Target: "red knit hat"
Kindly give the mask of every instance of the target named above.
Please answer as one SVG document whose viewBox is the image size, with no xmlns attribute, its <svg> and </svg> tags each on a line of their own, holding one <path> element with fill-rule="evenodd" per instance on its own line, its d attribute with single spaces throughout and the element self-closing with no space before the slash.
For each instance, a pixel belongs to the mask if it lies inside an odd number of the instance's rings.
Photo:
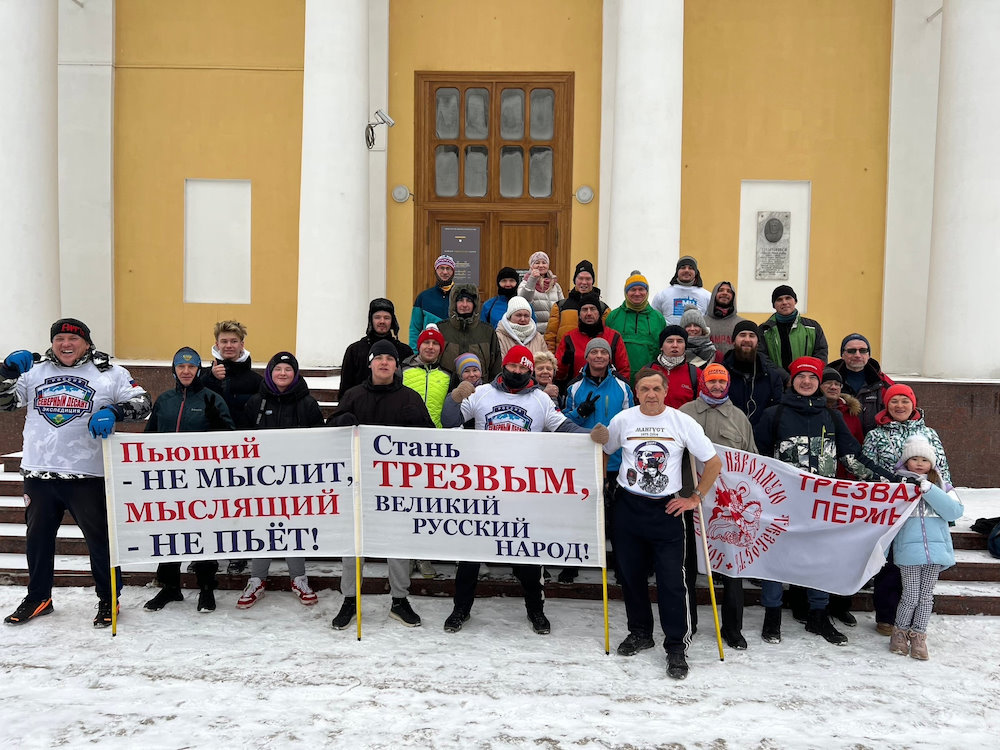
<svg viewBox="0 0 1000 750">
<path fill-rule="evenodd" d="M 426 326 L 423 331 L 419 334 L 417 342 L 418 344 L 418 349 L 423 342 L 429 339 L 437 342 L 442 349 L 445 347 L 445 341 L 443 336 L 436 325 L 432 323 Z"/>
<path fill-rule="evenodd" d="M 534 372 L 534 361 L 532 352 L 526 347 L 522 345 L 516 345 L 510 349 L 504 357 L 502 363 L 505 368 L 509 364 L 521 364 L 527 366 L 530 371 Z"/>
<path fill-rule="evenodd" d="M 789 367 L 789 374 L 793 380 L 798 374 L 805 373 L 813 373 L 817 378 L 821 379 L 823 374 L 824 366 L 823 362 L 818 358 L 809 356 L 804 356 L 798 358 L 791 363 Z"/>
<path fill-rule="evenodd" d="M 893 396 L 904 396 L 911 400 L 914 408 L 917 408 L 917 399 L 913 390 L 909 386 L 902 384 L 894 384 L 885 390 L 883 396 L 883 402 L 886 407 Z"/>
</svg>

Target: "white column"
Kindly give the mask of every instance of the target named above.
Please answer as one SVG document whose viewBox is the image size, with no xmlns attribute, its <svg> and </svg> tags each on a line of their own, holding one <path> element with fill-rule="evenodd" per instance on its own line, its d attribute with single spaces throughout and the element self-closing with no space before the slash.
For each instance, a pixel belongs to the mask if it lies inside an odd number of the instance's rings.
<svg viewBox="0 0 1000 750">
<path fill-rule="evenodd" d="M 1000 364 L 992 342 L 996 339 L 995 284 L 1000 275 L 1000 147 L 997 136 L 1000 131 L 1000 50 L 996 36 L 1000 24 L 1000 3 L 990 0 L 945 0 L 943 14 L 931 250 L 923 374 L 932 377 L 963 378 L 1000 378 Z M 894 291 L 905 295 L 905 287 Z"/>
<path fill-rule="evenodd" d="M 368 121 L 369 54 L 369 12 L 367 0 L 343 0 L 333 3 L 322 0 L 307 0 L 306 4 L 298 291 L 296 356 L 304 366 L 339 365 L 348 344 L 363 335 L 367 324 L 368 297 L 369 209 L 369 160 L 364 131 Z"/>
<path fill-rule="evenodd" d="M 683 96 L 683 0 L 629 0 L 618 3 L 618 23 L 612 156 L 611 165 L 609 235 L 606 258 L 598 270 L 599 282 L 610 305 L 621 298 L 621 289 L 630 271 L 637 268 L 649 279 L 652 292 L 666 285 L 673 274 L 679 253 L 682 108 Z"/>
<path fill-rule="evenodd" d="M 0 3 L 0 95 L 2 99 L 0 122 L 0 264 L 3 270 L 4 288 L 3 323 L 0 327 L 0 358 L 14 348 L 39 348 L 47 341 L 49 328 L 60 313 L 58 210 L 57 49 L 58 21 L 56 0 L 6 0 Z"/>
</svg>

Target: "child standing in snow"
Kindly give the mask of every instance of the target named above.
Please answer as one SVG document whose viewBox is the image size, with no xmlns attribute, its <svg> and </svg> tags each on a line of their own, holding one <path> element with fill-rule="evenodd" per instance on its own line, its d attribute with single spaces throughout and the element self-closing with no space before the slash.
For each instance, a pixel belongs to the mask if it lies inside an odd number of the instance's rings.
<svg viewBox="0 0 1000 750">
<path fill-rule="evenodd" d="M 905 441 L 897 471 L 902 476 L 909 476 L 919 480 L 922 495 L 918 506 L 904 523 L 893 542 L 894 559 L 901 572 L 903 588 L 890 641 L 890 652 L 923 660 L 928 660 L 926 631 L 933 605 L 933 589 L 941 571 L 955 564 L 955 557 L 948 522 L 962 517 L 964 507 L 951 487 L 943 482 L 935 466 L 936 454 L 928 440 L 923 435 L 913 435 Z"/>
</svg>

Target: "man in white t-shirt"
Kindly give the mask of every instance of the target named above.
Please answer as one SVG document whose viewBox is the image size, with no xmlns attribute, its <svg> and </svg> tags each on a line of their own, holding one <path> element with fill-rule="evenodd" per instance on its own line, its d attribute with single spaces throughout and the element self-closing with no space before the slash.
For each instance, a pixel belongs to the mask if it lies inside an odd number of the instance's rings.
<svg viewBox="0 0 1000 750">
<path fill-rule="evenodd" d="M 653 618 L 648 592 L 647 573 L 651 562 L 656 576 L 660 624 L 665 636 L 664 647 L 667 653 L 667 673 L 671 678 L 684 679 L 689 671 L 684 654 L 691 638 L 691 626 L 684 566 L 686 545 L 683 513 L 696 507 L 712 487 L 721 470 L 721 463 L 713 445 L 697 422 L 687 415 L 665 405 L 667 381 L 661 372 L 644 367 L 637 375 L 635 392 L 638 406 L 625 410 L 612 418 L 608 427 L 609 438 L 603 449 L 609 455 L 620 449 L 622 457 L 614 503 L 614 547 L 627 614 L 629 635 L 617 648 L 619 655 L 630 656 L 653 646 Z M 682 479 L 681 464 L 685 448 L 705 465 L 703 474 L 691 497 L 681 497 Z"/>
</svg>

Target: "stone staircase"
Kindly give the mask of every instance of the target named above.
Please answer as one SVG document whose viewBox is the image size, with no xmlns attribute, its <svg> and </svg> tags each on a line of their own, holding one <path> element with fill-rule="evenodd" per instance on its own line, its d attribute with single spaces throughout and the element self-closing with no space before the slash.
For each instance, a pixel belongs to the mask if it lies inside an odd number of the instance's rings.
<svg viewBox="0 0 1000 750">
<path fill-rule="evenodd" d="M 1000 561 L 986 553 L 985 536 L 970 531 L 969 526 L 979 517 L 1000 515 L 1000 490 L 964 489 L 961 493 L 967 514 L 958 521 L 952 533 L 958 564 L 945 572 L 935 590 L 935 612 L 943 614 L 972 614 L 1000 616 Z M 0 584 L 24 586 L 27 582 L 23 501 L 23 482 L 19 474 L 19 453 L 0 457 Z M 55 586 L 92 586 L 86 547 L 80 531 L 67 513 L 58 537 Z M 600 599 L 602 595 L 600 570 L 584 567 L 573 584 L 560 584 L 554 581 L 559 570 L 552 570 L 552 580 L 545 585 L 545 596 L 552 598 Z M 438 576 L 427 580 L 416 574 L 411 583 L 411 594 L 417 596 L 452 596 L 454 589 L 454 563 L 436 564 Z M 520 586 L 505 566 L 484 566 L 485 573 L 478 590 L 480 596 L 520 596 Z M 340 559 L 311 559 L 306 563 L 311 586 L 319 592 L 340 589 Z M 362 591 L 366 594 L 384 594 L 389 590 L 385 564 L 371 559 L 366 565 L 366 577 Z M 123 571 L 124 584 L 134 586 L 155 585 L 155 564 Z M 283 560 L 274 560 L 267 587 L 272 590 L 288 590 L 289 582 Z M 245 584 L 246 575 L 227 575 L 224 560 L 219 577 L 220 589 L 241 590 Z M 854 610 L 872 611 L 871 589 L 863 589 L 854 598 Z M 759 589 L 747 583 L 745 587 L 746 605 L 759 604 Z M 708 604 L 710 600 L 706 579 L 699 577 L 699 603 Z M 609 572 L 609 598 L 621 599 L 621 588 L 611 583 L 613 574 Z M 183 586 L 195 587 L 194 575 L 184 574 Z M 334 405 L 323 399 L 328 410 Z"/>
</svg>

